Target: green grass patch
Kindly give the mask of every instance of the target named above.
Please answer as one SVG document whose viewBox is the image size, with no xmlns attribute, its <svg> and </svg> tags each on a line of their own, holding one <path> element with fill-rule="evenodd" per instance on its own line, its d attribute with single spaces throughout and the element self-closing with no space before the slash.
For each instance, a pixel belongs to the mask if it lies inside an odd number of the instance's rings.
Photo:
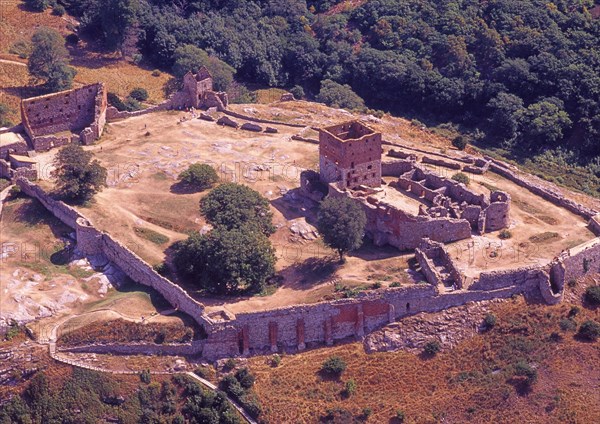
<svg viewBox="0 0 600 424">
<path fill-rule="evenodd" d="M 139 227 L 134 227 L 134 232 L 135 230 L 136 235 L 158 245 L 162 245 L 170 241 L 169 237 L 150 229 Z"/>
</svg>

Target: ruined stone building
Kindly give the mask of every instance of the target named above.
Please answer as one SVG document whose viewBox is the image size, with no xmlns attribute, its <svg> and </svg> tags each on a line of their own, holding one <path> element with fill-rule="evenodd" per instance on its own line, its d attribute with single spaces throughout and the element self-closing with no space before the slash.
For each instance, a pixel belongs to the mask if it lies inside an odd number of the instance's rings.
<svg viewBox="0 0 600 424">
<path fill-rule="evenodd" d="M 21 115 L 23 128 L 31 141 L 33 149 L 37 151 L 44 151 L 76 141 L 86 144 L 91 144 L 101 136 L 106 121 L 107 95 L 104 83 L 98 83 L 79 88 L 37 97 L 21 100 Z"/>
<path fill-rule="evenodd" d="M 213 77 L 204 65 L 199 70 L 195 76 L 192 72 L 188 72 L 184 77 L 183 82 L 184 87 L 182 91 L 181 101 L 184 107 L 205 108 L 215 107 L 219 110 L 225 110 L 228 105 L 228 97 L 226 92 L 215 92 L 213 89 Z"/>
<path fill-rule="evenodd" d="M 357 121 L 352 121 L 324 128 L 319 130 L 320 180 L 325 183 L 336 183 L 340 189 L 350 188 L 355 189 L 360 186 L 377 187 L 381 186 L 381 171 L 382 139 L 381 133 L 376 132 L 367 126 Z"/>
<path fill-rule="evenodd" d="M 301 190 L 305 196 L 317 201 L 326 196 L 351 198 L 360 203 L 367 217 L 366 232 L 377 246 L 390 245 L 402 250 L 416 249 L 426 237 L 436 242 L 447 243 L 469 238 L 474 233 L 480 234 L 508 227 L 510 223 L 510 197 L 506 192 L 494 191 L 490 195 L 477 193 L 458 182 L 438 175 L 417 162 L 414 157 L 386 162 L 381 161 L 382 141 L 381 135 L 360 122 L 354 121 L 320 129 L 320 172 L 304 171 L 301 176 Z M 382 176 L 398 178 L 382 187 Z M 420 206 L 413 210 L 407 205 L 416 203 Z"/>
</svg>

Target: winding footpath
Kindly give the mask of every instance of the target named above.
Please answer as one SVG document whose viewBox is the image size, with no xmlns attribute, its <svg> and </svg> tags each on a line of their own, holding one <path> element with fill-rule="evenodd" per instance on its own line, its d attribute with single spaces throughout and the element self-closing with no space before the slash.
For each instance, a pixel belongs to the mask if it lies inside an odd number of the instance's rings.
<svg viewBox="0 0 600 424">
<path fill-rule="evenodd" d="M 46 339 L 38 338 L 38 343 L 43 344 L 48 344 L 50 357 L 55 360 L 75 367 L 116 375 L 138 375 L 140 371 L 126 370 L 113 370 L 95 366 L 68 358 L 60 354 L 57 350 L 56 343 L 60 326 L 70 319 L 87 314 L 87 313 L 65 317 L 60 320 L 51 328 L 49 337 Z M 224 393 L 230 403 L 249 424 L 259 424 L 234 400 L 228 394 Z M 219 391 L 218 387 L 209 381 L 199 376 L 192 372 L 184 372 L 184 374 L 195 380 L 212 391 Z M 151 373 L 157 375 L 169 375 L 182 374 L 181 372 L 165 371 L 152 371 Z M 138 321 L 117 312 L 112 311 L 131 321 Z M 88 313 L 100 312 L 97 310 Z"/>
</svg>

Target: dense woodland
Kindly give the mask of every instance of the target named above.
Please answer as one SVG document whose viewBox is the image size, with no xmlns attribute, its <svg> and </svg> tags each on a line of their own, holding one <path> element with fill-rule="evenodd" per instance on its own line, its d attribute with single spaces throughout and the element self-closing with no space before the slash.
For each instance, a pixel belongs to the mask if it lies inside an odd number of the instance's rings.
<svg viewBox="0 0 600 424">
<path fill-rule="evenodd" d="M 368 107 L 406 115 L 435 123 L 452 122 L 471 132 L 473 141 L 533 155 L 547 148 L 571 151 L 570 161 L 589 161 L 600 154 L 600 20 L 592 17 L 593 0 L 560 0 L 553 2 L 537 0 L 378 0 L 365 2 L 359 7 L 346 7 L 338 1 L 262 0 L 61 0 L 68 11 L 81 18 L 82 30 L 104 39 L 107 48 L 118 49 L 135 40 L 145 60 L 162 69 L 171 70 L 177 61 L 176 49 L 196 47 L 232 67 L 237 80 L 270 86 L 302 89 L 308 98 L 329 99 L 339 106 L 351 107 L 362 105 L 346 92 L 350 88 L 363 99 Z M 329 93 L 318 95 L 324 80 Z"/>
</svg>

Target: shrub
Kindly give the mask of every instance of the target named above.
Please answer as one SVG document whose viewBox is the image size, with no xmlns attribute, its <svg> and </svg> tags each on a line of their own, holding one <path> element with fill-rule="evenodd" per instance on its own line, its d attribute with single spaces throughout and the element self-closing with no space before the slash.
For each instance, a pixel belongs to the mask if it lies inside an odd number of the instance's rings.
<svg viewBox="0 0 600 424">
<path fill-rule="evenodd" d="M 441 347 L 440 343 L 436 340 L 432 340 L 432 341 L 427 342 L 424 347 L 423 350 L 424 353 L 429 356 L 433 356 L 437 354 L 441 349 Z"/>
<path fill-rule="evenodd" d="M 355 393 L 356 391 L 357 386 L 355 380 L 351 379 L 347 381 L 345 385 L 344 394 L 347 397 L 349 397 Z"/>
<path fill-rule="evenodd" d="M 588 320 L 582 323 L 577 334 L 580 338 L 591 341 L 596 341 L 600 336 L 600 324 L 592 320 Z"/>
<path fill-rule="evenodd" d="M 395 281 L 393 282 L 388 286 L 391 288 L 401 287 L 401 283 L 399 281 Z"/>
<path fill-rule="evenodd" d="M 399 409 L 399 410 L 396 411 L 396 413 L 395 417 L 400 423 L 404 423 L 406 418 L 406 413 L 405 415 L 404 411 Z"/>
<path fill-rule="evenodd" d="M 322 365 L 321 371 L 327 374 L 339 376 L 344 372 L 347 366 L 345 362 L 341 357 L 337 356 L 332 356 L 325 360 Z"/>
<path fill-rule="evenodd" d="M 271 359 L 270 363 L 272 367 L 277 367 L 280 365 L 281 361 L 282 360 L 280 355 L 278 354 L 274 354 L 271 358 Z"/>
<path fill-rule="evenodd" d="M 139 101 L 145 101 L 147 100 L 149 96 L 147 90 L 143 88 L 139 87 L 137 87 L 132 90 L 129 95 L 132 98 Z"/>
<path fill-rule="evenodd" d="M 123 104 L 124 104 L 127 111 L 132 112 L 137 111 L 143 109 L 141 103 L 137 100 L 131 97 L 127 97 L 124 101 Z"/>
<path fill-rule="evenodd" d="M 126 111 L 127 109 L 126 105 L 123 102 L 119 97 L 119 96 L 112 92 L 108 92 L 107 95 L 107 99 L 109 104 L 113 106 L 119 111 Z"/>
<path fill-rule="evenodd" d="M 585 273 L 587 273 L 590 269 L 591 264 L 592 260 L 588 258 L 584 258 L 583 261 L 583 268 Z"/>
<path fill-rule="evenodd" d="M 367 420 L 372 414 L 372 408 L 368 407 L 364 407 L 362 411 L 362 416 L 363 420 Z"/>
<path fill-rule="evenodd" d="M 466 139 L 462 136 L 459 135 L 452 140 L 452 145 L 458 149 L 460 150 L 464 150 L 468 144 Z"/>
<path fill-rule="evenodd" d="M 254 396 L 243 395 L 239 400 L 241 404 L 248 414 L 254 418 L 258 418 L 261 414 L 262 410 L 261 406 L 257 398 Z"/>
<path fill-rule="evenodd" d="M 162 262 L 153 266 L 154 271 L 156 271 L 159 275 L 164 276 L 168 274 L 169 270 L 168 266 L 166 263 Z"/>
<path fill-rule="evenodd" d="M 219 180 L 219 178 L 214 168 L 207 164 L 195 163 L 179 174 L 179 179 L 181 182 L 196 188 L 199 190 L 204 190 L 209 188 Z"/>
<path fill-rule="evenodd" d="M 470 181 L 470 178 L 465 174 L 461 172 L 458 172 L 452 176 L 452 179 L 456 181 L 465 185 L 469 185 Z"/>
<path fill-rule="evenodd" d="M 499 238 L 504 240 L 505 239 L 509 239 L 512 237 L 512 233 L 508 230 L 506 229 L 502 229 L 499 234 Z"/>
<path fill-rule="evenodd" d="M 382 287 L 382 283 L 378 281 L 376 282 L 371 285 L 371 289 L 378 289 Z"/>
<path fill-rule="evenodd" d="M 577 325 L 575 321 L 569 318 L 565 318 L 560 321 L 559 325 L 562 331 L 574 331 L 577 329 Z"/>
<path fill-rule="evenodd" d="M 150 384 L 151 380 L 151 375 L 150 370 L 144 370 L 140 373 L 139 378 L 140 376 L 140 381 L 146 384 Z"/>
<path fill-rule="evenodd" d="M 530 388 L 534 384 L 537 379 L 537 371 L 530 365 L 524 361 L 519 361 L 515 366 L 515 375 L 517 376 L 524 377 L 524 384 L 526 388 Z"/>
<path fill-rule="evenodd" d="M 591 286 L 586 289 L 585 296 L 585 300 L 589 303 L 594 306 L 596 306 L 600 305 L 600 286 Z"/>
<path fill-rule="evenodd" d="M 295 99 L 300 99 L 304 98 L 305 94 L 304 90 L 301 86 L 297 85 L 296 85 L 290 89 L 289 92 L 293 95 Z"/>
<path fill-rule="evenodd" d="M 240 399 L 244 395 L 245 391 L 244 389 L 234 375 L 230 374 L 222 379 L 220 383 L 221 389 L 230 395 L 235 399 Z"/>
<path fill-rule="evenodd" d="M 252 375 L 247 367 L 244 367 L 236 372 L 235 374 L 235 378 L 239 381 L 240 385 L 245 389 L 250 389 L 253 385 L 255 381 L 255 377 Z"/>
<path fill-rule="evenodd" d="M 224 365 L 224 369 L 227 370 L 231 370 L 235 368 L 236 366 L 236 361 L 232 358 L 228 358 Z"/>
<path fill-rule="evenodd" d="M 497 320 L 496 316 L 490 313 L 485 316 L 484 321 L 485 328 L 489 330 L 489 329 L 493 328 L 496 324 Z"/>
<path fill-rule="evenodd" d="M 200 377 L 206 379 L 210 376 L 210 373 L 203 367 L 198 366 L 194 371 L 194 373 Z"/>
<path fill-rule="evenodd" d="M 70 44 L 77 44 L 79 41 L 80 40 L 78 36 L 74 33 L 70 33 L 65 37 L 66 41 Z"/>
<path fill-rule="evenodd" d="M 25 40 L 19 40 L 12 44 L 9 50 L 9 53 L 18 55 L 20 59 L 25 59 L 31 54 L 32 48 L 32 44 Z"/>
<path fill-rule="evenodd" d="M 151 75 L 154 77 L 158 77 L 162 74 L 161 73 L 158 69 L 154 69 L 156 70 L 153 70 Z"/>
<path fill-rule="evenodd" d="M 576 279 L 570 279 L 567 284 L 568 284 L 568 286 L 572 288 L 576 286 L 577 282 Z"/>
<path fill-rule="evenodd" d="M 138 53 L 137 54 L 133 54 L 132 58 L 132 62 L 137 65 L 138 65 L 142 62 L 143 58 L 143 55 Z"/>
<path fill-rule="evenodd" d="M 569 311 L 568 316 L 569 317 L 573 317 L 577 315 L 581 310 L 578 306 L 572 306 Z"/>
<path fill-rule="evenodd" d="M 52 14 L 56 16 L 63 16 L 66 12 L 64 6 L 58 4 L 53 7 L 53 9 Z"/>
</svg>

